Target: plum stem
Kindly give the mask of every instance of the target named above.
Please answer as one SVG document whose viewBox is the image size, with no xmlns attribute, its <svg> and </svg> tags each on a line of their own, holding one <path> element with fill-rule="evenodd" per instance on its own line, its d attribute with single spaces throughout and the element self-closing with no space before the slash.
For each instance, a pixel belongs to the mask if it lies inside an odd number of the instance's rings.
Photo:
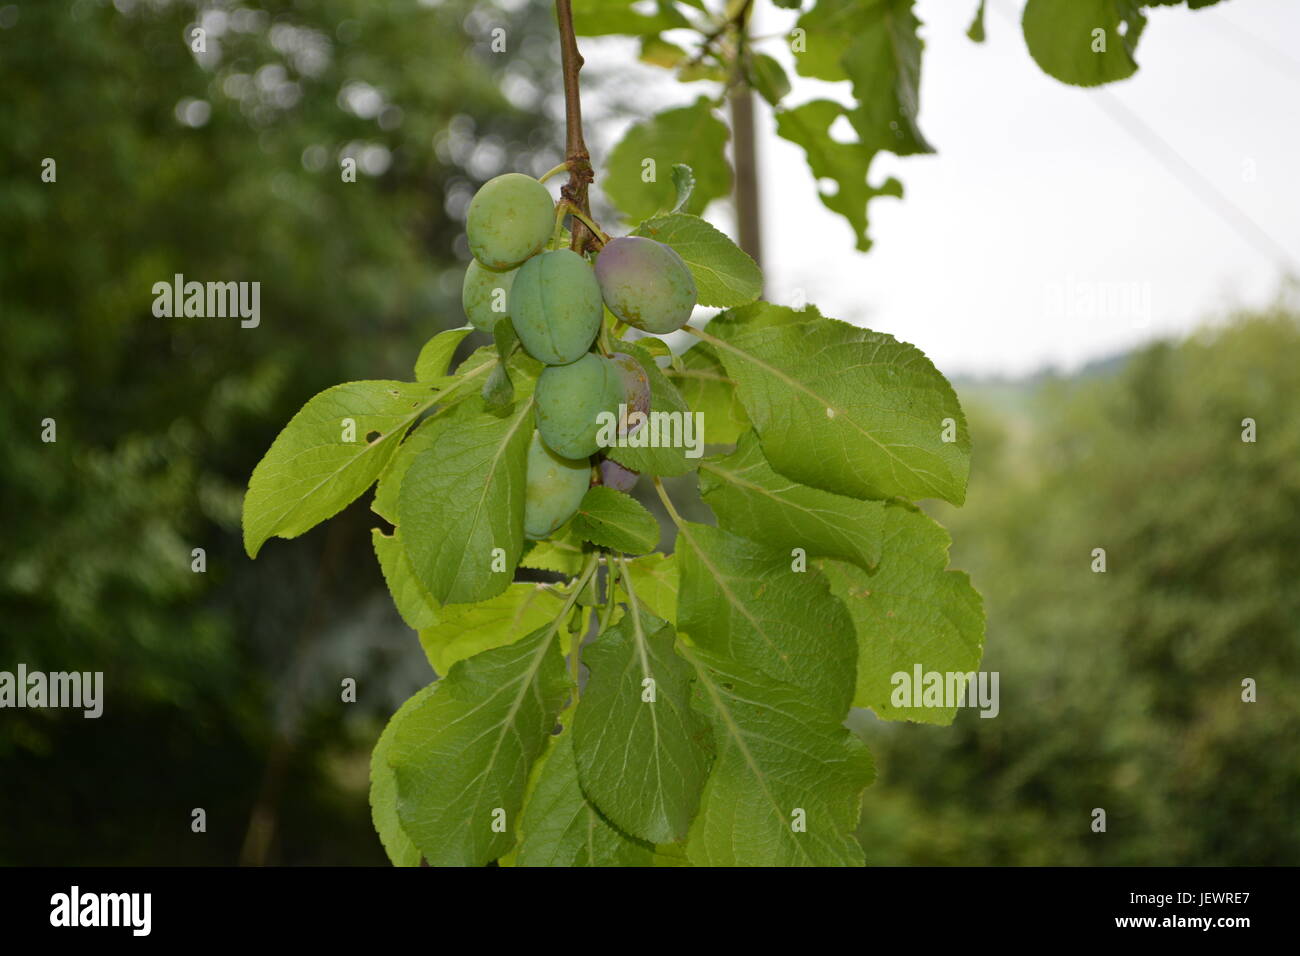
<svg viewBox="0 0 1300 956">
<path fill-rule="evenodd" d="M 660 478 L 655 475 L 653 482 L 656 491 L 674 524 L 680 527 L 683 521 L 670 498 Z"/>
<path fill-rule="evenodd" d="M 569 165 L 567 161 L 557 165 L 539 177 L 538 178 L 539 182 L 545 183 L 549 179 L 558 174 L 569 169 Z"/>
<path fill-rule="evenodd" d="M 579 72 L 584 62 L 577 45 L 570 0 L 556 0 L 555 7 L 559 32 L 565 103 L 566 129 L 566 165 L 570 173 L 568 181 L 561 189 L 562 197 L 584 213 L 590 212 L 588 190 L 594 176 L 582 128 L 579 82 Z M 594 235 L 581 221 L 573 224 L 570 248 L 576 252 L 583 253 L 591 243 Z"/>
<path fill-rule="evenodd" d="M 610 237 L 596 224 L 592 218 L 574 203 L 565 201 L 564 205 L 568 212 L 583 223 L 596 237 L 602 246 L 606 244 L 610 241 Z"/>
<path fill-rule="evenodd" d="M 600 556 L 598 552 L 592 554 L 575 581 L 573 589 L 556 619 L 557 623 L 564 620 L 578 600 L 581 594 L 597 571 Z M 579 684 L 581 646 L 583 634 L 579 633 L 572 636 L 570 652 L 570 666 L 575 696 L 578 692 Z"/>
</svg>

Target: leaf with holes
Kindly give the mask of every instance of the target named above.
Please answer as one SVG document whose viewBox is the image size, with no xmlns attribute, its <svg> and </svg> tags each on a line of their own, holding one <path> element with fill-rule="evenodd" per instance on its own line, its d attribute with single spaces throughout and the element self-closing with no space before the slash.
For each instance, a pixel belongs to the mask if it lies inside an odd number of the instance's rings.
<svg viewBox="0 0 1300 956">
<path fill-rule="evenodd" d="M 513 412 L 502 419 L 486 412 L 481 399 L 468 400 L 433 423 L 427 448 L 413 459 L 402 480 L 398 498 L 398 520 L 415 575 L 439 604 L 473 603 L 499 595 L 509 585 L 523 549 L 523 518 L 526 451 L 533 430 L 532 399 L 518 403 Z"/>
<path fill-rule="evenodd" d="M 316 395 L 291 419 L 253 471 L 244 500 L 242 519 L 245 549 L 254 558 L 270 536 L 294 538 L 342 510 L 370 486 L 390 461 L 407 429 L 435 402 L 438 393 L 428 385 L 388 381 L 363 381 L 337 385 Z"/>
<path fill-rule="evenodd" d="M 379 529 L 372 529 L 372 543 L 384 578 L 398 612 L 409 627 L 415 630 L 431 626 L 438 621 L 438 605 L 416 577 L 397 530 L 391 535 L 386 535 Z"/>
</svg>

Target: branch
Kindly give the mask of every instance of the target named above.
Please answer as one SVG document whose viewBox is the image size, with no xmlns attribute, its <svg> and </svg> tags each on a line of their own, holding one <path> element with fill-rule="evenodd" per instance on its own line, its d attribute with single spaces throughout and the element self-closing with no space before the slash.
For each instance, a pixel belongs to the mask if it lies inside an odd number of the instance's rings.
<svg viewBox="0 0 1300 956">
<path fill-rule="evenodd" d="M 568 182 L 561 189 L 561 196 L 586 215 L 590 216 L 588 189 L 594 177 L 589 154 L 583 135 L 579 86 L 579 73 L 584 61 L 577 47 L 570 0 L 556 0 L 555 6 L 560 38 L 566 121 L 566 161 L 570 174 Z M 581 219 L 574 217 L 571 221 L 571 249 L 581 253 L 594 241 L 594 235 Z"/>
<path fill-rule="evenodd" d="M 737 7 L 734 1 L 728 6 L 732 9 L 716 27 L 704 35 L 700 48 L 692 59 L 688 62 L 687 67 L 699 66 L 711 51 L 714 45 L 728 30 L 734 28 L 741 32 L 747 24 L 753 0 L 742 0 Z"/>
</svg>

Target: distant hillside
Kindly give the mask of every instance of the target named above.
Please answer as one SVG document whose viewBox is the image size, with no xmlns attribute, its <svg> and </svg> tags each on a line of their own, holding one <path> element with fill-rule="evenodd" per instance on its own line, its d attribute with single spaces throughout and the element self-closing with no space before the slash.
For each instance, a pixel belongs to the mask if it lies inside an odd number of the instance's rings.
<svg viewBox="0 0 1300 956">
<path fill-rule="evenodd" d="M 1022 377 L 990 376 L 953 376 L 951 381 L 960 398 L 965 402 L 979 403 L 992 411 L 1014 417 L 1028 417 L 1036 394 L 1045 386 L 1078 383 L 1113 377 L 1123 370 L 1132 357 L 1133 352 L 1124 352 L 1088 363 L 1073 374 L 1065 375 L 1055 369 L 1043 369 Z"/>
</svg>

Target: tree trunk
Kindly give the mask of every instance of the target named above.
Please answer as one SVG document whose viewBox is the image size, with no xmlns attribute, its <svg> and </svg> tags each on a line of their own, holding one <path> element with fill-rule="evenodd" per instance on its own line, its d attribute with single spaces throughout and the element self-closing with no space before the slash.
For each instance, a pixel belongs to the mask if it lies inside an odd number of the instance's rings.
<svg viewBox="0 0 1300 956">
<path fill-rule="evenodd" d="M 739 245 L 762 268 L 762 237 L 760 201 L 758 184 L 757 151 L 754 127 L 754 94 L 747 84 L 741 82 L 733 86 L 729 99 L 732 124 L 732 140 L 735 177 L 735 201 Z"/>
</svg>

